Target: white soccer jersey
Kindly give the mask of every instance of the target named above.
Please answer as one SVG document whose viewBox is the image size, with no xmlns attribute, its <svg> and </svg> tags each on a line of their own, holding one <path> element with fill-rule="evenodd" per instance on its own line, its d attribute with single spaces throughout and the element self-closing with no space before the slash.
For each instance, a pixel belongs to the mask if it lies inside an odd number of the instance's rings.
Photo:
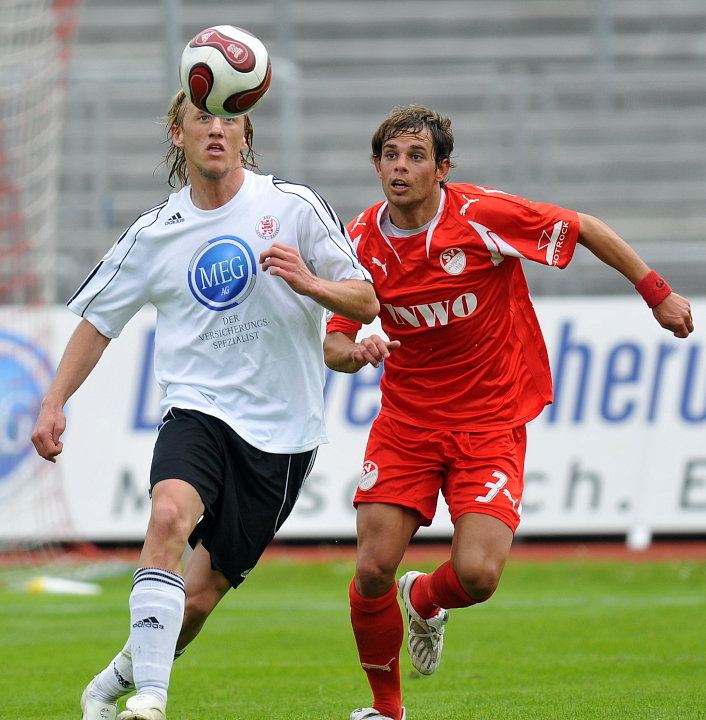
<svg viewBox="0 0 706 720">
<path fill-rule="evenodd" d="M 161 407 L 163 414 L 171 407 L 196 409 L 222 419 L 249 443 L 268 452 L 283 453 L 307 451 L 326 441 L 323 410 L 322 305 L 293 291 L 283 279 L 260 270 L 258 256 L 276 241 L 296 248 L 313 274 L 331 281 L 371 278 L 358 262 L 342 224 L 328 204 L 311 188 L 246 171 L 243 186 L 227 204 L 215 210 L 201 210 L 191 202 L 189 186 L 169 196 L 166 202 L 142 214 L 103 258 L 68 303 L 70 309 L 93 324 L 105 337 L 116 338 L 130 318 L 147 302 L 156 306 L 155 375 L 164 393 Z"/>
</svg>

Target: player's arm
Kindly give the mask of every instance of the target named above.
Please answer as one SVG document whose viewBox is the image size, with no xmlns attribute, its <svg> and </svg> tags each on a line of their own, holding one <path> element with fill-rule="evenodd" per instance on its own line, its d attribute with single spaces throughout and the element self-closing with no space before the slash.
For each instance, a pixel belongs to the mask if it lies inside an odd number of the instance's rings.
<svg viewBox="0 0 706 720">
<path fill-rule="evenodd" d="M 400 341 L 387 341 L 375 334 L 356 342 L 356 335 L 335 331 L 328 332 L 324 340 L 324 359 L 327 366 L 332 369 L 341 372 L 354 373 L 366 365 L 370 364 L 377 368 L 390 354 L 394 350 L 400 347 Z"/>
<path fill-rule="evenodd" d="M 379 312 L 379 305 L 372 284 L 365 280 L 351 279 L 332 281 L 318 277 L 310 271 L 295 248 L 279 243 L 275 243 L 260 255 L 260 262 L 263 269 L 271 274 L 282 278 L 297 293 L 310 297 L 327 309 L 337 314 L 364 324 L 372 322 Z"/>
<path fill-rule="evenodd" d="M 672 332 L 677 337 L 685 339 L 694 329 L 689 300 L 671 291 L 668 285 L 657 274 L 653 272 L 634 250 L 604 222 L 590 215 L 578 213 L 580 222 L 578 242 L 584 246 L 600 260 L 625 276 L 637 289 L 651 308 L 654 316 L 662 327 Z"/>
<path fill-rule="evenodd" d="M 38 454 L 45 459 L 54 462 L 63 449 L 63 444 L 59 439 L 67 424 L 63 409 L 66 402 L 86 379 L 97 363 L 111 340 L 99 332 L 91 323 L 84 319 L 79 324 L 69 340 L 52 382 L 42 402 L 40 412 L 32 436 L 32 441 Z"/>
</svg>

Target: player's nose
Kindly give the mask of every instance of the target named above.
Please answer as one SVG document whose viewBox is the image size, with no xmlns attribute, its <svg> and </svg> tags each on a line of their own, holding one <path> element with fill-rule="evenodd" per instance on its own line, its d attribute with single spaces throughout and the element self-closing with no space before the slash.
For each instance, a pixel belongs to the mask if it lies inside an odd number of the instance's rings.
<svg viewBox="0 0 706 720">
<path fill-rule="evenodd" d="M 395 171 L 402 172 L 406 172 L 408 169 L 407 163 L 407 159 L 401 155 L 397 155 L 394 165 Z"/>
<path fill-rule="evenodd" d="M 210 127 L 210 133 L 224 135 L 223 121 L 222 119 L 214 115 Z"/>
</svg>

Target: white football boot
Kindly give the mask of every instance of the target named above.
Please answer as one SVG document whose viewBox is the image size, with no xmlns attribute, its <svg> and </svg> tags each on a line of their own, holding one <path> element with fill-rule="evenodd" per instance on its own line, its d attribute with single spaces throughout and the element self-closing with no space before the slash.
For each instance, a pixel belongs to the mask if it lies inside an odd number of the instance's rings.
<svg viewBox="0 0 706 720">
<path fill-rule="evenodd" d="M 166 703 L 156 696 L 150 693 L 138 693 L 127 700 L 126 705 L 126 710 L 122 712 L 118 715 L 117 720 L 166 720 Z"/>
<path fill-rule="evenodd" d="M 82 720 L 116 720 L 117 710 L 117 701 L 113 702 L 102 700 L 94 696 L 91 691 L 94 682 L 94 678 L 83 691 L 80 701 L 80 705 L 82 712 Z"/>
<path fill-rule="evenodd" d="M 353 711 L 350 716 L 350 720 L 394 720 L 388 716 L 384 716 L 378 712 L 375 708 L 371 707 L 365 708 L 358 708 Z M 403 706 L 401 720 L 406 720 L 406 711 Z"/>
<path fill-rule="evenodd" d="M 409 571 L 402 576 L 398 582 L 399 591 L 407 612 L 408 622 L 408 640 L 407 647 L 413 665 L 421 674 L 429 675 L 435 672 L 439 665 L 443 646 L 444 627 L 448 620 L 448 610 L 440 608 L 438 613 L 432 617 L 427 619 L 422 618 L 413 607 L 410 598 L 410 590 L 417 577 L 423 574 L 417 571 Z"/>
</svg>

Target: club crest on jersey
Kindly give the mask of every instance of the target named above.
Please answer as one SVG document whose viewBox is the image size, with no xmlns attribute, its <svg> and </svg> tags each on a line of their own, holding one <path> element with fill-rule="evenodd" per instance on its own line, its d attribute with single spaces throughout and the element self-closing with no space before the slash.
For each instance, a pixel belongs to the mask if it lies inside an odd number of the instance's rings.
<svg viewBox="0 0 706 720">
<path fill-rule="evenodd" d="M 373 461 L 366 460 L 364 462 L 358 486 L 361 491 L 366 491 L 372 488 L 378 479 L 378 466 Z"/>
<path fill-rule="evenodd" d="M 253 290 L 256 278 L 256 265 L 254 256 L 250 248 L 242 239 L 232 236 L 219 236 L 201 245 L 190 261 L 188 272 L 189 288 L 196 299 L 209 309 L 216 311 L 226 310 L 241 304 Z"/>
<path fill-rule="evenodd" d="M 263 216 L 258 222 L 256 226 L 256 232 L 259 237 L 264 240 L 269 240 L 274 238 L 279 233 L 280 227 L 279 220 L 273 216 Z"/>
<path fill-rule="evenodd" d="M 466 268 L 466 257 L 464 251 L 460 248 L 454 247 L 452 248 L 448 248 L 440 253 L 439 259 L 440 259 L 441 268 L 451 275 L 458 275 Z"/>
</svg>

